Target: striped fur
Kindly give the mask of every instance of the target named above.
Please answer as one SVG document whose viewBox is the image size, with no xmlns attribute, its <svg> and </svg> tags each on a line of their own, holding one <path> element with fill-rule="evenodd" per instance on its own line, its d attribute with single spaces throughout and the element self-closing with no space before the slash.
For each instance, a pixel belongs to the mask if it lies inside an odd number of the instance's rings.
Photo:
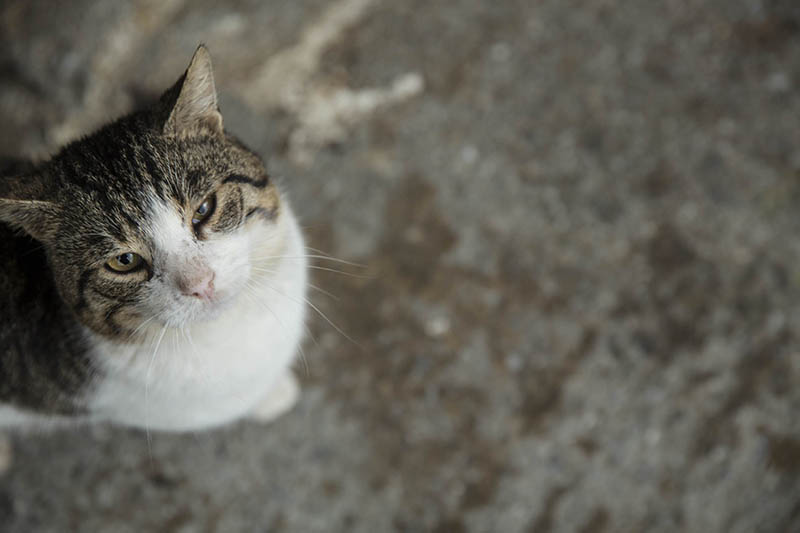
<svg viewBox="0 0 800 533">
<path fill-rule="evenodd" d="M 223 130 L 207 51 L 200 47 L 183 77 L 153 106 L 117 120 L 93 134 L 65 146 L 53 159 L 36 166 L 17 163 L 6 166 L 0 181 L 0 406 L 32 413 L 92 416 L 93 391 L 101 389 L 109 366 L 104 359 L 151 343 L 154 330 L 193 328 L 198 322 L 212 324 L 232 308 L 238 308 L 245 286 L 260 275 L 257 263 L 286 249 L 284 231 L 295 223 L 259 157 Z M 107 266 L 109 260 L 131 251 L 144 259 L 141 267 L 123 274 Z M 209 300 L 198 299 L 185 289 L 203 275 L 209 275 Z M 194 210 L 208 198 L 214 207 L 202 223 L 192 224 Z"/>
</svg>

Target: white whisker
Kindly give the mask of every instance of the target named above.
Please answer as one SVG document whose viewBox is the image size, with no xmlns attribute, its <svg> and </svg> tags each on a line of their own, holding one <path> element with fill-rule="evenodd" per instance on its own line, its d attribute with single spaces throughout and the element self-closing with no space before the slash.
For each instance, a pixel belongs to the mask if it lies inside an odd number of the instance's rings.
<svg viewBox="0 0 800 533">
<path fill-rule="evenodd" d="M 271 308 L 267 303 L 258 299 L 255 291 L 258 287 L 249 282 L 245 287 L 243 294 L 247 295 L 249 299 L 257 305 L 266 308 L 273 316 L 280 325 L 281 325 L 282 331 L 285 331 L 285 326 L 283 322 Z M 310 375 L 309 367 L 306 355 L 302 347 L 302 342 L 298 346 L 304 365 L 306 375 Z M 315 344 L 319 344 L 304 322 L 302 325 L 309 336 L 314 340 Z M 246 292 L 248 291 L 252 291 L 252 293 Z"/>
<path fill-rule="evenodd" d="M 281 255 L 259 256 L 254 257 L 257 260 L 280 259 L 321 259 L 335 262 L 359 268 L 367 268 L 367 265 L 357 263 L 332 257 L 321 255 L 312 254 L 312 255 L 307 254 L 305 255 Z"/>
<path fill-rule="evenodd" d="M 336 301 L 340 301 L 340 298 L 332 293 L 321 288 L 320 287 L 310 283 L 306 283 L 308 287 L 314 289 Z"/>
<path fill-rule="evenodd" d="M 322 317 L 326 322 L 344 337 L 356 346 L 362 349 L 364 348 L 359 343 L 354 340 L 329 319 L 321 310 L 307 299 L 308 298 L 302 297 L 303 301 Z M 263 280 L 260 280 L 266 287 L 278 293 L 288 299 L 298 304 L 302 304 L 303 303 L 276 288 L 270 284 Z"/>
<path fill-rule="evenodd" d="M 167 325 L 164 325 L 154 349 L 147 368 L 145 376 L 145 425 L 149 452 L 152 461 L 152 452 L 151 437 L 149 427 L 149 387 L 150 375 L 155 358 L 159 348 L 167 329 Z"/>
<path fill-rule="evenodd" d="M 314 289 L 336 301 L 340 301 L 340 298 L 334 294 L 318 286 L 308 282 L 306 284 L 309 288 Z M 260 272 L 278 275 L 278 271 L 270 269 L 259 267 L 250 267 L 254 270 Z"/>
<path fill-rule="evenodd" d="M 156 313 L 154 314 L 144 321 L 132 331 L 129 335 L 126 340 L 127 341 L 131 340 L 139 331 L 151 321 L 160 315 L 160 313 Z"/>
<path fill-rule="evenodd" d="M 307 268 L 310 269 L 331 272 L 359 279 L 373 279 L 373 276 L 361 275 L 350 273 L 343 271 L 315 265 L 307 265 Z M 262 267 L 250 267 L 254 270 L 260 270 Z M 263 271 L 270 272 L 274 273 L 274 271 L 262 270 Z"/>
</svg>

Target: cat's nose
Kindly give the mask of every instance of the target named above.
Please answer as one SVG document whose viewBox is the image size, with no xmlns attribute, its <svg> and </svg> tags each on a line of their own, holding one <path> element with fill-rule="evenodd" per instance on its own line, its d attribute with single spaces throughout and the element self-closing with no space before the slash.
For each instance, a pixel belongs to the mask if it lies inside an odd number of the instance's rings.
<svg viewBox="0 0 800 533">
<path fill-rule="evenodd" d="M 214 283 L 215 273 L 209 269 L 205 269 L 190 276 L 181 277 L 178 284 L 181 290 L 185 295 L 206 300 L 212 300 L 215 290 Z"/>
</svg>

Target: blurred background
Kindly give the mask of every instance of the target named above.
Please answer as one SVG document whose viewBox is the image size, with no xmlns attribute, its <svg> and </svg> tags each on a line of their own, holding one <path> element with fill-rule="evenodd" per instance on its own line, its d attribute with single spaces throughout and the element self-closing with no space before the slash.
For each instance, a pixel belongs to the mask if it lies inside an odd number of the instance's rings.
<svg viewBox="0 0 800 533">
<path fill-rule="evenodd" d="M 71 2 L 18 0 L 0 2 L 0 154 L 45 157 L 66 142 L 153 98 L 181 75 L 199 41 L 211 49 L 226 127 L 266 157 L 300 217 L 311 246 L 365 268 L 321 260 L 313 274 L 312 301 L 352 342 L 313 311 L 298 373 L 305 389 L 296 410 L 267 427 L 244 422 L 218 431 L 176 436 L 153 433 L 151 448 L 143 432 L 101 426 L 13 438 L 15 462 L 0 480 L 0 532 L 211 532 L 800 532 L 800 214 L 800 4 L 795 0 L 504 0 L 354 0 Z"/>
</svg>

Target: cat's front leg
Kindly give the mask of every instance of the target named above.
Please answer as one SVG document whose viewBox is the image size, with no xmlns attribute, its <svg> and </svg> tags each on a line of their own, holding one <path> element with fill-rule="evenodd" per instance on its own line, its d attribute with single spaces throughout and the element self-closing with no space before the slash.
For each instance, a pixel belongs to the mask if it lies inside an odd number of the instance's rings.
<svg viewBox="0 0 800 533">
<path fill-rule="evenodd" d="M 290 370 L 287 370 L 278 380 L 268 392 L 266 396 L 248 413 L 248 418 L 260 422 L 264 423 L 272 421 L 290 410 L 297 402 L 299 395 L 299 386 L 296 379 Z"/>
</svg>

